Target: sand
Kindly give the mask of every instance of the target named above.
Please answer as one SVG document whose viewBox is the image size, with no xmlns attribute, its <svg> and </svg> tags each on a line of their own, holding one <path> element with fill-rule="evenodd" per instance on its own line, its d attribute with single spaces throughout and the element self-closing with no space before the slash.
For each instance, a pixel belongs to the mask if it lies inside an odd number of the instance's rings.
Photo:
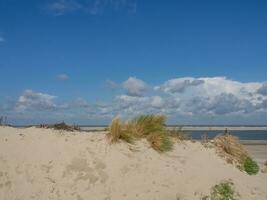
<svg viewBox="0 0 267 200">
<path fill-rule="evenodd" d="M 240 200 L 267 200 L 267 174 L 260 173 L 255 176 L 250 176 L 240 171 L 217 156 L 214 149 L 206 148 L 199 142 L 186 141 L 175 144 L 173 151 L 161 154 L 150 148 L 148 143 L 144 140 L 139 141 L 132 145 L 122 142 L 112 145 L 108 144 L 104 133 L 66 132 L 35 128 L 19 129 L 7 127 L 0 127 L 0 200 L 29 200 L 33 199 L 44 200 L 158 200 L 176 200 L 178 195 L 180 199 L 191 200 L 199 200 L 203 196 L 210 193 L 210 188 L 221 181 L 231 179 L 235 185 L 235 190 L 241 195 Z"/>
</svg>

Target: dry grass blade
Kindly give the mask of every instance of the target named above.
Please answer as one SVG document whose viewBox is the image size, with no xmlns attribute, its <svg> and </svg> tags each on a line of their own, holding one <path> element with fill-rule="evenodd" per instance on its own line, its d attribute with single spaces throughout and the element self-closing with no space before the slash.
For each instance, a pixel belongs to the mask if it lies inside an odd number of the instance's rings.
<svg viewBox="0 0 267 200">
<path fill-rule="evenodd" d="M 172 150 L 173 144 L 173 142 L 169 136 L 163 133 L 159 132 L 157 133 L 155 133 L 148 135 L 147 139 L 150 143 L 152 148 L 158 151 L 163 152 L 169 151 Z"/>
<path fill-rule="evenodd" d="M 119 140 L 120 138 L 120 137 L 122 130 L 121 122 L 119 118 L 117 117 L 115 117 L 112 121 L 109 127 L 109 131 L 107 135 L 110 140 L 110 142 L 115 142 Z"/>
<path fill-rule="evenodd" d="M 120 139 L 130 143 L 134 143 L 133 142 L 135 138 L 146 138 L 150 142 L 152 147 L 158 151 L 162 152 L 167 151 L 172 149 L 173 143 L 171 138 L 168 132 L 165 127 L 165 123 L 166 119 L 164 115 L 141 115 L 130 121 L 126 123 L 122 123 L 119 118 L 114 118 L 109 128 L 108 136 L 111 142 L 116 142 Z"/>
<path fill-rule="evenodd" d="M 220 155 L 226 158 L 227 161 L 231 163 L 235 163 L 242 164 L 245 159 L 249 157 L 249 155 L 247 151 L 243 145 L 239 142 L 238 138 L 231 135 L 219 135 L 214 139 L 214 143 Z"/>
<path fill-rule="evenodd" d="M 110 126 L 109 127 L 109 131 L 107 135 L 110 140 L 111 143 L 116 142 L 120 139 L 125 141 L 129 143 L 133 143 L 133 136 L 126 126 L 126 125 L 123 124 L 118 117 L 115 117 L 112 121 Z"/>
</svg>

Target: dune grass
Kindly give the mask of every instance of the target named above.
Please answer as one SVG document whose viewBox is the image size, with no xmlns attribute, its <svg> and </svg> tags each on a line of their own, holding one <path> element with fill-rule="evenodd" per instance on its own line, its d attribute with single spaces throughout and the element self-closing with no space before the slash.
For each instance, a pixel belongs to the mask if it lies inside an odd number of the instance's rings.
<svg viewBox="0 0 267 200">
<path fill-rule="evenodd" d="M 221 135 L 217 136 L 214 140 L 214 143 L 218 151 L 220 156 L 224 157 L 228 163 L 236 164 L 239 169 L 243 171 L 246 171 L 249 175 L 253 175 L 258 173 L 259 169 L 259 167 L 257 163 L 250 157 L 248 152 L 245 148 L 240 142 L 238 138 L 228 134 L 223 134 L 225 135 Z"/>
<path fill-rule="evenodd" d="M 161 132 L 165 132 L 165 127 L 166 117 L 163 115 L 141 115 L 135 118 L 131 121 L 129 123 L 134 125 L 136 129 L 136 134 L 140 136 L 146 136 L 152 133 Z"/>
<path fill-rule="evenodd" d="M 122 123 L 118 117 L 114 118 L 111 123 L 108 134 L 111 142 L 116 142 L 119 140 L 123 140 L 127 142 L 131 142 L 132 143 L 135 139 L 146 138 L 149 143 L 150 143 L 152 148 L 160 152 L 163 152 L 171 150 L 173 145 L 172 139 L 169 134 L 165 127 L 166 117 L 162 115 L 141 115 L 127 122 Z"/>
<path fill-rule="evenodd" d="M 237 163 L 241 164 L 249 155 L 247 151 L 243 145 L 240 142 L 238 138 L 231 135 L 219 135 L 214 139 L 214 143 L 218 150 L 220 155 L 226 158 L 229 163 Z"/>
<path fill-rule="evenodd" d="M 152 134 L 149 134 L 147 137 L 147 139 L 151 145 L 152 148 L 160 152 L 164 152 L 172 150 L 173 146 L 173 142 L 171 138 L 166 134 L 163 132 L 156 132 Z"/>
<path fill-rule="evenodd" d="M 111 144 L 112 143 L 119 141 L 120 139 L 125 141 L 129 143 L 133 143 L 133 139 L 134 139 L 132 135 L 127 131 L 127 127 L 122 123 L 119 117 L 115 117 L 112 121 L 109 127 L 109 131 L 108 131 L 107 135 L 110 140 Z"/>
</svg>

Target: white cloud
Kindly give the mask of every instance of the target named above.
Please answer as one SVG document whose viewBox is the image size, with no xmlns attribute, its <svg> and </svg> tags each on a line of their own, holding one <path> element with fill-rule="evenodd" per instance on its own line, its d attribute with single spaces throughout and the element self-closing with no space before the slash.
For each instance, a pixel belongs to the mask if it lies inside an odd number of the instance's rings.
<svg viewBox="0 0 267 200">
<path fill-rule="evenodd" d="M 57 79 L 61 81 L 65 81 L 69 79 L 69 76 L 65 74 L 60 74 L 56 76 Z"/>
<path fill-rule="evenodd" d="M 183 92 L 189 87 L 201 85 L 204 81 L 202 80 L 190 77 L 184 77 L 186 78 L 181 78 L 173 79 L 166 81 L 163 85 L 154 87 L 157 90 L 163 90 L 165 92 L 175 93 L 179 93 Z"/>
<path fill-rule="evenodd" d="M 156 89 L 162 91 L 167 94 L 173 99 L 179 102 L 179 112 L 190 115 L 198 114 L 203 113 L 203 114 L 222 115 L 233 113 L 246 113 L 255 111 L 264 98 L 258 98 L 261 96 L 256 92 L 262 87 L 262 83 L 256 82 L 252 82 L 246 83 L 230 80 L 225 77 L 209 77 L 199 78 L 187 77 L 185 78 L 180 78 L 174 79 L 167 81 L 161 85 L 157 86 L 156 85 Z"/>
<path fill-rule="evenodd" d="M 158 96 L 154 96 L 153 98 L 152 96 L 151 105 L 153 107 L 158 108 L 162 108 L 164 104 L 164 101 L 162 97 Z"/>
<path fill-rule="evenodd" d="M 25 90 L 23 94 L 23 95 L 20 96 L 16 104 L 15 110 L 16 109 L 17 111 L 34 110 L 50 110 L 55 108 L 56 106 L 53 100 L 57 97 L 46 94 L 42 93 L 34 92 L 31 90 Z"/>
<path fill-rule="evenodd" d="M 140 96 L 138 97 L 145 95 L 143 94 L 147 91 L 148 87 L 147 84 L 143 81 L 134 77 L 129 77 L 128 80 L 127 80 L 122 84 L 124 89 L 125 89 L 128 95 L 133 96 Z"/>
<path fill-rule="evenodd" d="M 261 122 L 267 119 L 267 96 L 264 92 L 267 84 L 259 82 L 243 82 L 230 80 L 225 77 L 203 77 L 197 78 L 189 77 L 172 79 L 156 86 L 157 90 L 146 93 L 148 86 L 144 81 L 131 77 L 117 87 L 124 89 L 126 93 L 114 96 L 113 100 L 105 103 L 90 103 L 82 98 L 78 98 L 71 101 L 63 102 L 57 101 L 57 105 L 55 102 L 56 97 L 48 94 L 27 90 L 20 96 L 15 104 L 16 111 L 31 111 L 29 112 L 22 112 L 23 114 L 28 113 L 28 116 L 37 116 L 41 119 L 44 116 L 62 120 L 65 119 L 83 119 L 83 123 L 90 119 L 100 120 L 104 119 L 108 121 L 113 117 L 119 114 L 123 119 L 128 119 L 142 113 L 158 113 L 167 115 L 171 119 L 180 120 L 184 122 L 189 122 L 200 123 L 204 122 L 208 123 L 215 121 L 221 123 L 229 123 L 242 122 L 242 120 L 247 120 L 252 124 Z M 8 106 L 0 106 L 0 110 L 11 113 L 14 103 L 10 102 Z M 45 110 L 49 115 L 41 115 Z M 4 101 L 0 103 L 4 105 Z"/>
</svg>

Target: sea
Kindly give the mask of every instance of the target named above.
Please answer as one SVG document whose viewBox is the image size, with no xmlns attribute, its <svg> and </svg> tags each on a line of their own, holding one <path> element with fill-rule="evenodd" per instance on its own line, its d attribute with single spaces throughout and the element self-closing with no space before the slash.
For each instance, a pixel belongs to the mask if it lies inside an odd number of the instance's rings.
<svg viewBox="0 0 267 200">
<path fill-rule="evenodd" d="M 244 130 L 240 131 L 229 131 L 230 134 L 237 137 L 241 140 L 267 140 L 267 131 L 249 131 Z M 212 139 L 219 134 L 222 134 L 222 131 L 185 131 L 185 134 L 190 138 L 195 139 L 197 140 L 206 138 L 208 139 Z"/>
</svg>

